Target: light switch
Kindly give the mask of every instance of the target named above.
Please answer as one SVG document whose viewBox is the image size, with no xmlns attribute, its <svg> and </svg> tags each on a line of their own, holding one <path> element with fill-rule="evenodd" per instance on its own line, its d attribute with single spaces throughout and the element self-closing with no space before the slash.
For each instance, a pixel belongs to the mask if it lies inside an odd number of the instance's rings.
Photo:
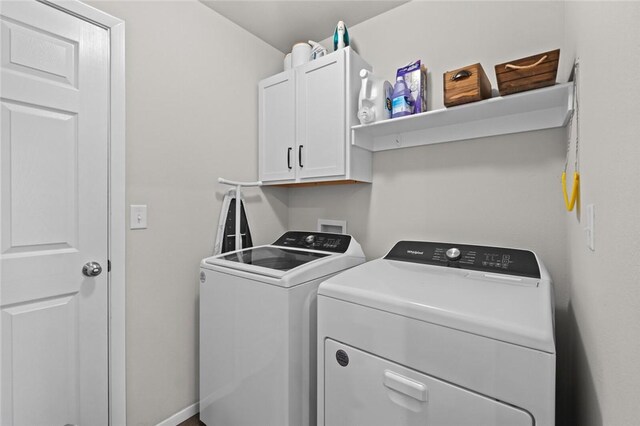
<svg viewBox="0 0 640 426">
<path fill-rule="evenodd" d="M 130 205 L 130 229 L 147 229 L 147 205 Z"/>
</svg>

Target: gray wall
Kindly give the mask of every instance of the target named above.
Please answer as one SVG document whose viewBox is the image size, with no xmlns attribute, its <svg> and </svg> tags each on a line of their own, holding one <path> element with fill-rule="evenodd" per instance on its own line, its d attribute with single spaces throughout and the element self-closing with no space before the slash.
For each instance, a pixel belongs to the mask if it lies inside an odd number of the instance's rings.
<svg viewBox="0 0 640 426">
<path fill-rule="evenodd" d="M 348 220 L 348 229 L 362 244 L 368 259 L 382 256 L 397 240 L 406 239 L 464 242 L 528 248 L 537 252 L 547 265 L 556 285 L 558 358 L 558 412 L 561 419 L 566 418 L 571 370 L 568 308 L 570 287 L 567 276 L 566 223 L 560 183 L 566 149 L 564 129 L 556 129 L 374 153 L 373 183 L 345 186 L 291 189 L 289 201 L 289 227 L 293 229 L 315 229 L 317 218 Z M 358 52 L 373 66 L 375 73 L 393 82 L 396 68 L 416 59 L 422 59 L 429 68 L 429 109 L 443 108 L 442 72 L 480 61 L 495 88 L 494 64 L 564 46 L 564 4 L 560 2 L 412 2 L 348 29 Z M 572 61 L 561 53 L 561 61 Z"/>
<path fill-rule="evenodd" d="M 579 86 L 580 98 L 580 128 L 581 206 L 595 204 L 595 252 L 586 247 L 581 210 L 566 215 L 568 231 L 569 273 L 571 283 L 570 316 L 575 331 L 574 352 L 576 379 L 577 424 L 588 426 L 611 425 L 637 425 L 640 418 L 640 395 L 637 390 L 640 377 L 640 263 L 638 256 L 640 249 L 640 199 L 638 188 L 640 181 L 640 83 L 638 78 L 623 78 L 625 70 L 638 69 L 640 62 L 640 2 L 566 2 L 566 44 L 580 60 Z"/>
<path fill-rule="evenodd" d="M 369 259 L 381 256 L 397 240 L 407 238 L 483 243 L 532 248 L 543 257 L 555 282 L 557 299 L 559 424 L 616 425 L 635 424 L 640 416 L 636 387 L 640 379 L 640 305 L 638 248 L 640 199 L 634 186 L 640 179 L 637 161 L 640 156 L 638 106 L 640 87 L 637 79 L 618 79 L 622 69 L 636 70 L 640 63 L 639 4 L 559 2 L 413 2 L 349 29 L 356 46 L 378 74 L 392 81 L 396 68 L 420 57 L 430 68 L 429 108 L 442 108 L 441 72 L 480 61 L 496 87 L 492 64 L 561 46 L 561 81 L 566 81 L 569 65 L 577 53 L 581 59 L 581 125 L 582 205 L 596 204 L 596 252 L 590 252 L 585 245 L 580 213 L 565 213 L 558 180 L 564 163 L 565 130 L 550 130 L 385 152 L 374 154 L 374 184 L 252 191 L 248 208 L 254 220 L 255 241 L 265 243 L 286 228 L 315 229 L 317 218 L 349 220 L 349 230 L 362 242 Z M 256 100 L 255 82 L 280 70 L 283 55 L 193 0 L 176 2 L 101 2 L 92 4 L 127 21 L 127 202 L 149 204 L 149 230 L 127 232 L 127 365 L 128 425 L 152 425 L 197 401 L 197 262 L 210 252 L 223 189 L 214 182 L 218 176 L 250 180 L 257 177 Z M 575 394 L 577 413 L 572 409 Z"/>
<path fill-rule="evenodd" d="M 558 367 L 558 425 L 633 425 L 640 419 L 640 399 L 636 388 L 640 380 L 640 299 L 639 280 L 640 222 L 637 218 L 640 207 L 637 185 L 640 180 L 639 106 L 640 86 L 637 77 L 623 78 L 625 70 L 636 70 L 640 64 L 640 2 L 499 2 L 452 2 L 448 5 L 431 2 L 413 2 L 349 29 L 356 46 L 379 74 L 392 81 L 395 67 L 420 57 L 433 67 L 430 76 L 430 108 L 442 107 L 441 74 L 446 70 L 481 61 L 495 88 L 492 64 L 557 47 L 562 47 L 559 81 L 567 81 L 573 58 L 580 57 L 581 192 L 577 210 L 571 213 L 565 212 L 558 183 L 565 156 L 566 134 L 564 130 L 544 131 L 378 153 L 374 154 L 374 184 L 290 190 L 289 228 L 314 228 L 317 217 L 349 220 L 349 229 L 362 243 L 369 258 L 381 256 L 397 239 L 408 238 L 488 243 L 532 248 L 542 256 L 555 282 L 556 296 Z M 580 210 L 588 204 L 596 205 L 595 253 L 587 249 Z M 412 34 L 389 38 L 397 28 L 410 29 Z"/>
<path fill-rule="evenodd" d="M 211 253 L 224 188 L 215 181 L 219 176 L 240 180 L 257 180 L 257 81 L 278 71 L 282 66 L 282 54 L 196 1 L 155 2 L 98 2 L 93 5 L 126 21 L 127 149 L 127 204 L 148 204 L 149 229 L 127 232 L 127 424 L 132 425 L 153 425 L 198 401 L 198 286 L 199 261 Z M 250 219 L 260 219 L 260 226 L 253 227 L 255 243 L 267 243 L 287 227 L 287 193 L 285 189 L 247 190 Z"/>
</svg>

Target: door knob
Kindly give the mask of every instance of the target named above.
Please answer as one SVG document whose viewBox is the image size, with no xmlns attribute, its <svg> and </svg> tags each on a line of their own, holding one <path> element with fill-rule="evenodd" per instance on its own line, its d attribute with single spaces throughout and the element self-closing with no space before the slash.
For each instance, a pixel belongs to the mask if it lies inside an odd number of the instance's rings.
<svg viewBox="0 0 640 426">
<path fill-rule="evenodd" d="M 92 261 L 85 264 L 82 269 L 82 273 L 86 276 L 89 277 L 93 277 L 98 276 L 102 272 L 102 268 L 100 264 Z"/>
</svg>

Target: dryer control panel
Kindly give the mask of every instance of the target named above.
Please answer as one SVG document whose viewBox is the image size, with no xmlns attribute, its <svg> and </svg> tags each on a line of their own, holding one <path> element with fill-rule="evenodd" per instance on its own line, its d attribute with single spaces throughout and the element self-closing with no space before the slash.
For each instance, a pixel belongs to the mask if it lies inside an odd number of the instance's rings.
<svg viewBox="0 0 640 426">
<path fill-rule="evenodd" d="M 531 251 L 507 248 L 456 244 L 450 243 L 411 241 L 399 241 L 385 257 L 385 259 L 473 270 L 535 278 L 540 278 L 540 269 L 535 256 Z"/>
<path fill-rule="evenodd" d="M 340 234 L 312 232 L 296 231 L 289 231 L 282 235 L 273 245 L 278 246 L 282 246 L 292 248 L 299 248 L 326 251 L 336 253 L 345 253 L 349 246 L 352 237 L 348 235 Z"/>
</svg>

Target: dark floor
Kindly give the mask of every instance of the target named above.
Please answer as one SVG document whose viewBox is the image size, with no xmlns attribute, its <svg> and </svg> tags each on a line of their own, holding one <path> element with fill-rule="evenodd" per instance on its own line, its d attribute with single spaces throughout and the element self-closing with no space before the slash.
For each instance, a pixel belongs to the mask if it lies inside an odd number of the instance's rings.
<svg viewBox="0 0 640 426">
<path fill-rule="evenodd" d="M 178 426 L 207 426 L 199 420 L 199 414 L 197 414 L 192 417 L 179 424 Z"/>
</svg>

